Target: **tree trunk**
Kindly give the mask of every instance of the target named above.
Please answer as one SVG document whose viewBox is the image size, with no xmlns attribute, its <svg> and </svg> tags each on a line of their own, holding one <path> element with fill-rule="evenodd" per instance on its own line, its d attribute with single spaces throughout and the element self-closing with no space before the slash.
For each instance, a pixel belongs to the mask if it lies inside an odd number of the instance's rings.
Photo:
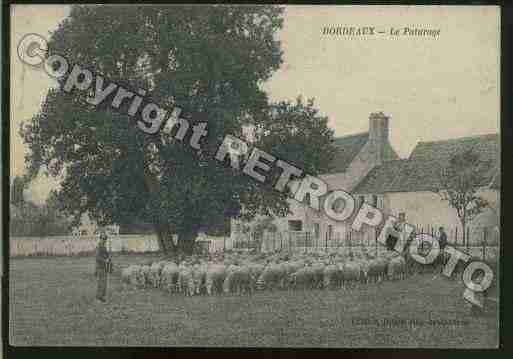
<svg viewBox="0 0 513 359">
<path fill-rule="evenodd" d="M 172 234 L 167 225 L 163 224 L 155 224 L 155 230 L 157 234 L 158 241 L 160 249 L 163 252 L 165 256 L 169 256 L 177 253 L 176 247 L 172 239 Z"/>
<path fill-rule="evenodd" d="M 194 231 L 182 231 L 178 233 L 178 241 L 177 245 L 180 252 L 182 254 L 189 256 L 193 254 L 194 244 L 198 233 Z"/>
<path fill-rule="evenodd" d="M 172 240 L 172 235 L 170 232 L 169 227 L 165 224 L 159 223 L 158 219 L 154 226 L 158 239 L 159 247 L 166 257 L 171 254 L 171 251 L 176 252 L 175 246 Z M 155 174 L 151 172 L 146 156 L 146 149 L 147 143 L 145 140 L 144 145 L 144 154 L 143 161 L 144 179 L 145 185 L 151 197 L 152 196 L 158 196 L 160 189 L 160 183 Z"/>
</svg>

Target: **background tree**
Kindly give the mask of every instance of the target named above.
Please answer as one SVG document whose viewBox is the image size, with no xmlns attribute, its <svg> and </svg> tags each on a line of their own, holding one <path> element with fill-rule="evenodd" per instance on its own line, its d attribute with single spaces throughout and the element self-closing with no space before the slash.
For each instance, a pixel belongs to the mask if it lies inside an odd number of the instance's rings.
<svg viewBox="0 0 513 359">
<path fill-rule="evenodd" d="M 24 195 L 23 193 L 27 186 L 27 181 L 23 179 L 25 178 L 19 176 L 15 176 L 12 183 L 11 188 L 11 203 L 15 205 L 22 205 L 25 200 L 24 199 Z"/>
<path fill-rule="evenodd" d="M 449 205 L 455 209 L 461 224 L 463 235 L 463 244 L 468 246 L 468 240 L 466 230 L 468 224 L 488 206 L 488 202 L 478 194 L 478 190 L 482 187 L 485 182 L 485 174 L 490 170 L 491 162 L 481 160 L 479 155 L 470 149 L 466 151 L 459 153 L 450 158 L 447 165 L 443 165 L 440 171 L 440 182 L 441 186 L 438 192 L 443 200 L 448 201 Z"/>
<path fill-rule="evenodd" d="M 183 251 L 190 254 L 198 232 L 223 223 L 226 217 L 241 216 L 251 217 L 258 213 L 284 215 L 289 210 L 285 194 L 274 191 L 270 185 L 264 186 L 214 159 L 215 154 L 225 135 L 229 134 L 246 139 L 244 128 L 254 126 L 259 134 L 252 139 L 271 151 L 281 145 L 272 140 L 272 108 L 261 86 L 281 64 L 281 50 L 275 35 L 282 25 L 281 8 L 273 6 L 73 6 L 70 14 L 52 35 L 49 44 L 49 53 L 61 54 L 70 62 L 85 66 L 122 86 L 133 89 L 145 89 L 152 101 L 169 109 L 176 105 L 183 109 L 183 116 L 192 124 L 206 121 L 208 133 L 199 152 L 165 134 L 147 135 L 136 127 L 140 112 L 133 117 L 126 115 L 126 107 L 115 113 L 110 106 L 114 92 L 104 102 L 104 106 L 93 107 L 83 100 L 87 93 L 76 92 L 67 94 L 57 89 L 50 90 L 39 113 L 22 128 L 22 137 L 31 150 L 27 159 L 30 176 L 36 176 L 41 167 L 46 167 L 51 175 L 64 177 L 59 196 L 66 211 L 78 219 L 85 211 L 101 225 L 111 223 L 128 223 L 137 220 L 153 224 L 163 252 Z M 324 125 L 326 120 L 311 114 L 312 106 L 302 112 L 299 104 L 297 110 L 305 125 L 313 121 Z M 283 144 L 306 136 L 295 130 L 273 138 Z M 316 158 L 308 153 L 321 150 L 305 144 L 293 158 Z M 325 166 L 327 156 L 307 165 L 312 175 Z M 322 151 L 331 142 L 331 132 L 324 131 Z M 178 235 L 178 248 L 171 239 L 173 233 Z"/>
<path fill-rule="evenodd" d="M 56 191 L 51 191 L 49 196 L 41 206 L 28 201 L 23 201 L 22 203 L 14 205 L 11 211 L 10 226 L 10 233 L 14 236 L 28 236 L 41 237 L 63 235 L 68 235 L 71 231 L 72 223 L 72 219 L 68 217 L 61 211 Z"/>
</svg>

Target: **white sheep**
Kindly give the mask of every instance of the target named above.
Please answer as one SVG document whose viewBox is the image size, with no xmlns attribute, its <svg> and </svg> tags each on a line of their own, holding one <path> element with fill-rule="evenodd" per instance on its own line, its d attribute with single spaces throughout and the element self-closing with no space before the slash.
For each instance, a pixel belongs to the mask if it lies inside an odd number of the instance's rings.
<svg viewBox="0 0 513 359">
<path fill-rule="evenodd" d="M 138 270 L 137 273 L 137 286 L 141 288 L 147 286 L 149 282 L 150 278 L 150 265 L 141 265 Z"/>
<path fill-rule="evenodd" d="M 165 261 L 157 261 L 159 262 L 155 262 L 150 266 L 149 277 L 149 283 L 152 287 L 157 288 L 160 286 L 161 274 L 161 272 L 166 263 Z"/>
<path fill-rule="evenodd" d="M 223 284 L 227 275 L 227 271 L 226 267 L 222 264 L 210 264 L 207 268 L 205 282 L 206 289 L 208 295 L 212 295 L 217 293 L 221 293 L 223 290 Z"/>
<path fill-rule="evenodd" d="M 260 275 L 257 281 L 256 286 L 259 290 L 267 289 L 284 288 L 285 284 L 285 280 L 287 275 L 287 269 L 285 265 L 278 263 L 269 263 L 264 269 Z"/>
<path fill-rule="evenodd" d="M 388 264 L 387 271 L 388 278 L 392 280 L 400 279 L 404 279 L 406 271 L 406 263 L 405 259 L 401 256 L 398 256 L 391 258 Z"/>
<path fill-rule="evenodd" d="M 121 278 L 123 283 L 127 285 L 137 285 L 137 281 L 138 271 L 140 270 L 139 266 L 135 265 L 129 265 L 129 266 L 122 269 L 121 274 Z"/>
<path fill-rule="evenodd" d="M 360 281 L 363 283 L 368 283 L 369 281 L 369 272 L 371 264 L 370 260 L 365 258 L 364 258 L 359 261 L 360 263 Z"/>
<path fill-rule="evenodd" d="M 314 272 L 314 279 L 313 288 L 322 288 L 323 284 L 324 272 L 325 264 L 322 262 L 314 262 L 311 267 Z"/>
<path fill-rule="evenodd" d="M 306 266 L 299 269 L 291 275 L 291 284 L 292 288 L 297 289 L 309 289 L 315 287 L 315 270 L 310 266 Z"/>
<path fill-rule="evenodd" d="M 251 288 L 251 278 L 249 268 L 245 266 L 232 265 L 227 269 L 227 274 L 225 280 L 223 284 L 223 293 L 246 293 L 250 292 Z"/>
<path fill-rule="evenodd" d="M 201 293 L 205 287 L 206 283 L 207 264 L 205 263 L 200 263 L 202 264 L 197 264 L 193 266 L 192 271 L 192 276 L 194 288 L 194 293 L 197 295 L 201 294 Z"/>
<path fill-rule="evenodd" d="M 379 282 L 386 278 L 388 262 L 386 258 L 380 257 L 379 257 L 374 259 L 370 260 L 368 274 L 369 281 Z"/>
<path fill-rule="evenodd" d="M 330 264 L 324 267 L 323 280 L 323 287 L 327 289 L 330 289 L 335 288 L 339 286 L 342 280 L 342 272 L 339 267 L 335 264 Z"/>
<path fill-rule="evenodd" d="M 193 279 L 192 268 L 187 265 L 180 264 L 179 268 L 178 283 L 178 291 L 186 295 L 193 296 L 195 291 L 195 288 Z"/>
<path fill-rule="evenodd" d="M 251 263 L 247 265 L 250 273 L 251 289 L 253 291 L 257 289 L 257 283 L 258 279 L 264 270 L 265 269 L 265 265 L 261 263 Z"/>
<path fill-rule="evenodd" d="M 348 261 L 339 265 L 339 269 L 341 269 L 341 279 L 342 277 L 341 283 L 342 287 L 346 288 L 350 288 L 356 283 L 360 281 L 362 276 L 362 267 L 360 261 Z"/>
<path fill-rule="evenodd" d="M 179 268 L 176 264 L 172 262 L 168 262 L 163 268 L 161 274 L 161 279 L 160 284 L 161 288 L 169 292 L 173 292 L 177 291 L 178 287 Z"/>
</svg>

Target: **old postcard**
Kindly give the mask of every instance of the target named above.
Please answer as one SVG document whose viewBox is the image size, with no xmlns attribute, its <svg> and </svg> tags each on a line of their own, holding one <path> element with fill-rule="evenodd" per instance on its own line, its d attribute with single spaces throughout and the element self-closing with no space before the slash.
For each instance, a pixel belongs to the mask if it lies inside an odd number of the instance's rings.
<svg viewBox="0 0 513 359">
<path fill-rule="evenodd" d="M 16 346 L 309 347 L 357 348 L 497 348 L 499 343 L 500 163 L 500 7 L 492 6 L 80 5 L 15 5 L 10 6 L 10 179 L 9 264 L 9 345 Z"/>
</svg>

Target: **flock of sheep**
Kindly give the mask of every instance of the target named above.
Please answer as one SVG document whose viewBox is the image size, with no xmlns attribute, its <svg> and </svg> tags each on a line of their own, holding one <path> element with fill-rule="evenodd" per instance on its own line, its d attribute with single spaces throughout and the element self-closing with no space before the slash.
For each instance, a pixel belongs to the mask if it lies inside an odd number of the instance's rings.
<svg viewBox="0 0 513 359">
<path fill-rule="evenodd" d="M 267 254 L 232 253 L 207 258 L 191 257 L 182 261 L 178 264 L 172 261 L 163 260 L 143 265 L 131 265 L 122 269 L 121 273 L 122 279 L 126 286 L 159 288 L 171 293 L 180 293 L 188 296 L 205 294 L 212 295 L 226 293 L 248 294 L 256 290 L 291 289 L 321 289 L 350 288 L 359 283 L 377 282 L 387 279 L 402 279 L 406 274 L 406 260 L 395 252 L 387 252 L 374 256 L 366 253 L 334 254 L 311 253 L 307 254 L 285 254 L 281 253 Z"/>
</svg>

